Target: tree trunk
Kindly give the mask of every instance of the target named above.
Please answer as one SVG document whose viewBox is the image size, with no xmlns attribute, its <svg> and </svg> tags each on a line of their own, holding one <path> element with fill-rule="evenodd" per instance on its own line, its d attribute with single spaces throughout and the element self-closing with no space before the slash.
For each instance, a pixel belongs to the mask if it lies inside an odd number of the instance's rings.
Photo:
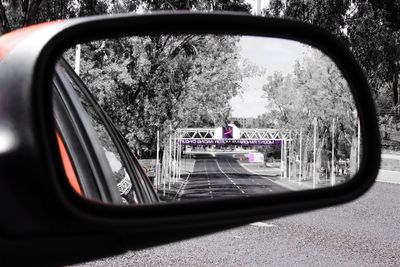
<svg viewBox="0 0 400 267">
<path fill-rule="evenodd" d="M 350 160 L 350 177 L 354 176 L 357 171 L 357 142 L 358 144 L 357 136 L 358 135 L 354 134 L 351 139 L 351 143 Z"/>
<path fill-rule="evenodd" d="M 302 161 L 301 165 L 302 171 L 301 171 L 303 175 L 302 179 L 306 179 L 305 180 L 309 178 L 309 172 L 308 174 L 309 166 L 310 166 L 308 157 L 309 145 L 307 138 L 305 144 L 305 145 L 303 149 Z"/>
<path fill-rule="evenodd" d="M 392 98 L 393 106 L 395 107 L 397 106 L 399 101 L 398 86 L 399 81 L 398 80 L 398 70 L 396 65 L 394 61 L 391 60 L 389 63 L 390 65 L 390 69 L 393 73 L 392 88 Z M 397 111 L 397 108 L 396 109 Z"/>
<path fill-rule="evenodd" d="M 22 20 L 21 18 L 22 23 L 22 27 L 26 27 L 26 26 L 34 24 L 38 22 L 38 18 L 39 8 L 43 1 L 44 0 L 37 0 L 33 1 L 29 0 L 24 0 L 21 2 Z"/>
<path fill-rule="evenodd" d="M 398 104 L 398 75 L 397 70 L 394 74 L 393 84 L 392 86 L 393 98 L 393 102 L 394 106 L 397 106 Z"/>
<path fill-rule="evenodd" d="M 8 20 L 5 9 L 3 5 L 2 1 L 0 1 L 0 36 L 10 31 L 9 23 Z"/>
<path fill-rule="evenodd" d="M 311 176 L 312 175 L 310 171 L 312 169 L 311 166 L 309 156 L 309 149 L 310 143 L 308 139 L 309 138 L 305 138 L 305 144 L 303 149 L 302 162 L 302 170 L 303 178 L 304 180 L 308 180 Z"/>
<path fill-rule="evenodd" d="M 326 163 L 322 162 L 322 150 L 324 145 L 325 139 L 325 137 L 323 137 L 319 145 L 318 144 L 318 137 L 317 140 L 317 151 L 316 156 L 317 154 L 316 161 L 316 177 L 317 185 L 320 181 L 321 173 L 321 168 L 325 166 L 325 164 Z"/>
</svg>

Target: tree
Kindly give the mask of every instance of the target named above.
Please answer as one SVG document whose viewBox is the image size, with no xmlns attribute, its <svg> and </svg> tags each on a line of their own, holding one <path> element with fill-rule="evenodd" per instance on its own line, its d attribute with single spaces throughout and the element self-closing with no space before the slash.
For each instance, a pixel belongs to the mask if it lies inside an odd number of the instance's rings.
<svg viewBox="0 0 400 267">
<path fill-rule="evenodd" d="M 271 0 L 269 6 L 264 11 L 265 15 L 270 16 L 282 16 L 307 22 L 320 26 L 324 28 L 339 37 L 345 40 L 343 30 L 346 26 L 346 14 L 350 7 L 351 1 L 349 0 L 304 0 L 300 1 L 296 0 Z"/>
<path fill-rule="evenodd" d="M 122 38 L 118 40 L 93 42 L 82 46 L 82 77 L 103 108 L 108 114 L 127 140 L 130 146 L 143 155 L 152 155 L 155 150 L 155 132 L 161 129 L 164 136 L 168 133 L 169 127 L 215 125 L 227 123 L 230 110 L 228 101 L 238 90 L 241 77 L 237 64 L 236 37 L 200 36 L 167 36 L 149 36 L 145 38 Z M 160 1 L 148 0 L 122 0 L 118 1 L 104 0 L 74 0 L 60 1 L 56 0 L 24 1 L 7 0 L 0 3 L 0 20 L 3 32 L 44 21 L 99 14 L 134 12 L 140 6 L 148 10 L 174 10 L 183 9 L 209 11 L 224 10 L 250 12 L 251 6 L 243 0 L 189 0 L 185 1 L 171 0 Z M 74 53 L 69 50 L 65 55 L 72 64 Z"/>
<path fill-rule="evenodd" d="M 399 85 L 400 59 L 399 39 L 400 21 L 399 17 L 400 11 L 400 3 L 397 1 L 385 1 L 375 0 L 371 1 L 353 0 L 341 0 L 329 1 L 325 0 L 309 1 L 303 1 L 287 0 L 285 5 L 282 0 L 272 0 L 269 6 L 265 11 L 266 15 L 283 16 L 301 20 L 315 24 L 326 29 L 346 42 L 354 53 L 367 74 L 367 78 L 374 92 L 378 103 L 387 107 L 388 105 L 396 107 L 399 102 L 399 96 L 398 89 Z M 391 104 L 387 103 L 386 94 L 392 94 L 392 99 Z"/>
<path fill-rule="evenodd" d="M 113 73 L 114 86 L 118 88 L 114 97 L 109 92 L 92 90 L 98 97 L 100 103 L 126 138 L 130 146 L 146 157 L 151 156 L 155 151 L 156 130 L 161 130 L 162 140 L 168 134 L 170 125 L 174 128 L 181 126 L 211 126 L 227 122 L 230 109 L 228 101 L 236 92 L 240 75 L 237 65 L 236 37 L 200 36 L 169 36 L 150 37 L 143 43 L 130 46 L 123 45 L 130 54 L 121 50 L 110 53 L 109 58 L 119 55 L 127 55 L 113 65 L 109 65 L 108 73 Z M 177 9 L 196 9 L 200 10 L 217 9 L 239 10 L 249 12 L 251 7 L 242 0 L 235 1 L 140 1 L 148 10 Z M 102 88 L 109 88 L 110 80 L 106 81 L 108 75 L 101 75 L 106 78 L 102 83 L 98 79 L 98 67 L 95 63 L 91 66 L 92 72 L 88 75 L 107 86 Z M 145 47 L 145 51 L 136 51 L 139 46 Z M 87 84 L 96 85 L 87 78 Z M 102 85 L 97 84 L 98 88 Z M 98 56 L 95 61 L 99 60 Z"/>
<path fill-rule="evenodd" d="M 167 0 L 163 1 L 151 0 L 144 0 L 143 3 L 147 9 L 152 10 L 193 10 L 216 11 L 221 10 L 228 11 L 243 12 L 250 13 L 251 5 L 247 3 L 243 0 L 183 0 Z"/>
<path fill-rule="evenodd" d="M 380 103 L 387 93 L 392 95 L 391 106 L 397 106 L 399 101 L 398 84 L 398 79 L 400 68 L 399 62 L 400 58 L 399 40 L 400 34 L 395 28 L 391 22 L 386 19 L 389 15 L 387 10 L 375 8 L 370 2 L 361 2 L 356 5 L 357 11 L 349 21 L 349 37 L 351 46 L 354 53 L 366 72 L 368 80 L 374 90 L 375 96 Z"/>
<path fill-rule="evenodd" d="M 115 11 L 112 7 L 117 6 L 109 1 L 103 0 L 56 0 L 4 0 L 0 2 L 0 35 L 16 29 L 43 22 L 51 21 L 59 19 L 66 19 L 78 16 L 84 16 L 100 14 L 106 14 Z M 137 3 L 134 1 L 123 0 L 126 2 L 132 2 Z"/>
<path fill-rule="evenodd" d="M 302 61 L 295 64 L 293 73 L 285 76 L 278 72 L 269 77 L 263 88 L 268 99 L 274 106 L 274 110 L 270 111 L 270 117 L 274 117 L 279 128 L 294 132 L 292 136 L 302 130 L 305 149 L 303 159 L 311 163 L 312 155 L 307 152 L 312 147 L 313 139 L 314 121 L 316 120 L 318 125 L 317 168 L 330 169 L 327 156 L 330 152 L 332 141 L 332 124 L 335 120 L 335 141 L 336 145 L 335 155 L 339 155 L 353 159 L 350 166 L 355 166 L 358 164 L 354 160 L 357 152 L 352 148 L 357 148 L 357 119 L 353 115 L 356 110 L 350 90 L 346 81 L 337 67 L 330 59 L 315 49 L 310 56 L 305 57 Z M 299 146 L 296 139 L 294 146 L 296 152 Z M 264 117 L 268 117 L 267 113 Z"/>
<path fill-rule="evenodd" d="M 164 141 L 171 130 L 180 127 L 211 127 L 227 123 L 230 111 L 229 100 L 238 92 L 241 73 L 238 65 L 237 36 L 194 35 L 161 35 L 157 36 L 135 37 L 120 38 L 115 40 L 105 40 L 84 44 L 82 48 L 81 76 L 100 104 L 126 139 L 129 145 L 143 157 L 151 157 L 155 151 L 156 132 L 161 131 L 161 137 Z M 73 61 L 74 53 L 70 52 L 64 56 Z"/>
<path fill-rule="evenodd" d="M 384 118 L 381 121 L 387 130 L 387 123 L 396 121 L 400 111 L 399 104 L 400 47 L 400 2 L 389 0 L 372 0 L 368 1 L 362 0 L 318 0 L 314 1 L 310 0 L 299 1 L 293 0 L 271 0 L 269 6 L 264 11 L 265 15 L 287 17 L 315 24 L 324 28 L 343 40 L 354 54 L 366 73 L 367 79 L 373 91 L 377 106 Z M 385 137 L 389 136 L 385 131 Z"/>
</svg>

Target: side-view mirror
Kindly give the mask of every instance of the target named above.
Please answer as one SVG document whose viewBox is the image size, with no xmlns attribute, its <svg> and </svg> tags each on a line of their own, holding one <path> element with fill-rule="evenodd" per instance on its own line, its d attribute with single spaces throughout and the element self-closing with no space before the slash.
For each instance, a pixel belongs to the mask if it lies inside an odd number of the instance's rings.
<svg viewBox="0 0 400 267">
<path fill-rule="evenodd" d="M 228 14 L 183 13 L 118 16 L 103 16 L 54 22 L 17 31 L 0 38 L 0 134 L 1 206 L 4 216 L 0 222 L 7 237 L 1 240 L 9 255 L 17 255 L 22 246 L 33 257 L 42 259 L 45 264 L 70 264 L 201 235 L 250 223 L 344 203 L 364 194 L 374 182 L 380 163 L 380 141 L 375 107 L 369 87 L 362 71 L 349 50 L 337 39 L 318 27 L 294 21 Z"/>
</svg>

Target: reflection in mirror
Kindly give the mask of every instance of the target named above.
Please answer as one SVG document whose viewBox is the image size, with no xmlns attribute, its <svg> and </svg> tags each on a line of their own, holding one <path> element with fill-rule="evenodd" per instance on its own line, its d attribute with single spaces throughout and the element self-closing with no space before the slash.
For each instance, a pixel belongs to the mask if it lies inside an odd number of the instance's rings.
<svg viewBox="0 0 400 267">
<path fill-rule="evenodd" d="M 79 183 L 95 186 L 99 192 L 116 190 L 122 197 L 122 203 L 138 204 L 143 203 L 154 203 L 154 193 L 162 201 L 206 200 L 227 197 L 245 197 L 262 194 L 272 194 L 334 186 L 348 181 L 358 170 L 360 155 L 360 136 L 357 112 L 348 84 L 339 69 L 331 59 L 318 50 L 302 43 L 283 39 L 247 36 L 213 35 L 178 35 L 138 36 L 95 41 L 78 45 L 66 51 L 58 64 L 65 67 L 56 69 L 55 77 L 63 75 L 57 72 L 69 72 L 73 79 L 75 94 L 88 96 L 96 102 L 94 107 L 88 108 L 88 100 L 79 99 L 85 113 L 80 120 L 86 120 L 97 139 L 92 145 L 100 146 L 110 175 L 107 179 L 114 179 L 113 183 L 104 184 L 96 177 L 96 171 L 91 171 L 93 177 L 77 174 Z M 115 183 L 117 189 L 102 189 Z M 62 84 L 67 81 L 59 78 L 58 82 Z"/>
</svg>

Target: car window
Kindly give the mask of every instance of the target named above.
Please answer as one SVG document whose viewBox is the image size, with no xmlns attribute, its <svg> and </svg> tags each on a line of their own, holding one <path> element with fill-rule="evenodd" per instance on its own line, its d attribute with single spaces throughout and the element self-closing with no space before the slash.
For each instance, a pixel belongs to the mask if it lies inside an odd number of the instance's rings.
<svg viewBox="0 0 400 267">
<path fill-rule="evenodd" d="M 120 154 L 99 112 L 102 111 L 97 110 L 85 95 L 64 67 L 60 66 L 60 70 L 62 70 L 78 97 L 82 105 L 88 116 L 90 124 L 92 125 L 99 140 L 103 151 L 112 171 L 121 196 L 124 203 L 138 203 L 138 200 L 132 184 L 131 179 L 126 169 L 125 163 L 122 159 Z"/>
</svg>

